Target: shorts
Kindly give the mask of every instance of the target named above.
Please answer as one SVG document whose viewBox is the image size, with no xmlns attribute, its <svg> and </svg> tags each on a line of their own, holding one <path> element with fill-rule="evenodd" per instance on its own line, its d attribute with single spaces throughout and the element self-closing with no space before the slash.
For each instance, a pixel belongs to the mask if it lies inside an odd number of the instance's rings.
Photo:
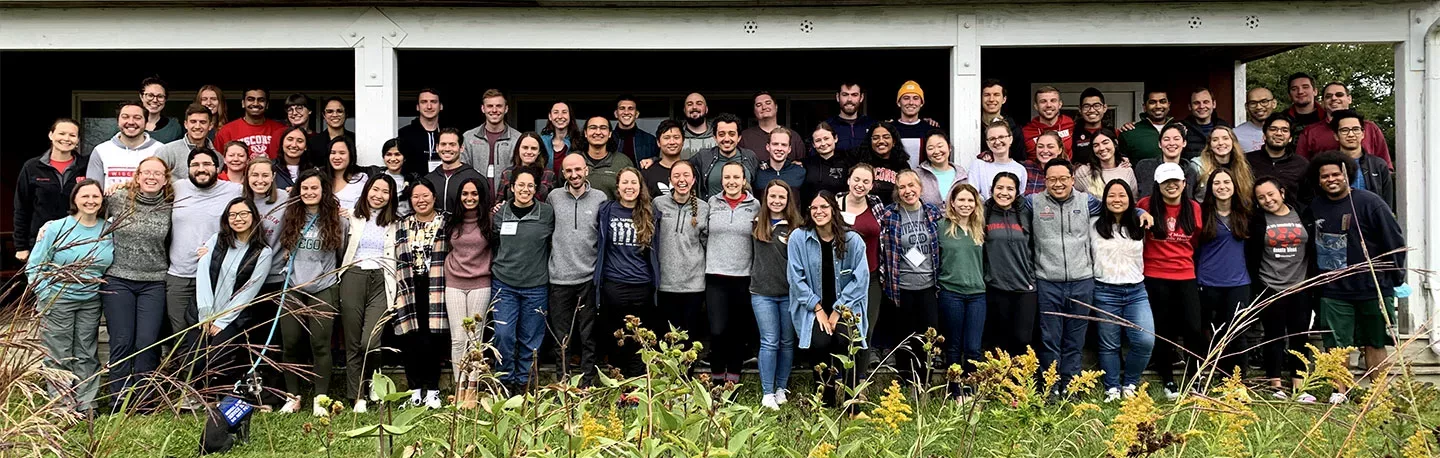
<svg viewBox="0 0 1440 458">
<path fill-rule="evenodd" d="M 1321 298 L 1319 304 L 1319 318 L 1331 332 L 1323 334 L 1323 340 L 1327 348 L 1356 347 L 1384 348 L 1396 343 L 1386 327 L 1387 317 L 1391 323 L 1395 323 L 1395 298 L 1387 296 L 1384 299 L 1384 309 L 1383 316 L 1376 299 L 1357 301 L 1328 298 Z"/>
</svg>

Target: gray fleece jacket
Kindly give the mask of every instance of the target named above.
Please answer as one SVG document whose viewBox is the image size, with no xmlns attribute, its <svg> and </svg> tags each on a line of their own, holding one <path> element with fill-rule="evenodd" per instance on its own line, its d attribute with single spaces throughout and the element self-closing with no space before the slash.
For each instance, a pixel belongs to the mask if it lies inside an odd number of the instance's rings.
<svg viewBox="0 0 1440 458">
<path fill-rule="evenodd" d="M 688 293 L 703 292 L 705 288 L 704 278 L 706 257 L 705 253 L 708 234 L 710 208 L 709 204 L 696 198 L 690 200 L 695 204 L 682 207 L 669 195 L 655 198 L 653 205 L 660 216 L 660 226 L 656 231 L 664 236 L 657 238 L 657 249 L 661 262 L 659 292 Z"/>
<path fill-rule="evenodd" d="M 552 252 L 548 262 L 549 282 L 558 285 L 577 285 L 592 280 L 598 252 L 598 210 L 607 199 L 604 193 L 588 186 L 578 199 L 570 193 L 567 186 L 551 190 L 546 199 L 554 212 L 554 228 Z"/>
<path fill-rule="evenodd" d="M 1033 222 L 1034 261 L 1037 279 L 1055 282 L 1067 282 L 1093 278 L 1093 263 L 1090 236 L 1090 216 L 1101 212 L 1101 203 L 1089 194 L 1073 193 L 1065 200 L 1059 202 L 1046 191 L 1028 196 Z"/>
<path fill-rule="evenodd" d="M 754 197 L 747 193 L 739 204 L 733 210 L 721 194 L 710 198 L 709 203 L 708 231 L 709 235 L 706 247 L 705 273 L 739 277 L 747 277 L 751 275 L 752 252 L 752 228 L 761 205 Z"/>
</svg>

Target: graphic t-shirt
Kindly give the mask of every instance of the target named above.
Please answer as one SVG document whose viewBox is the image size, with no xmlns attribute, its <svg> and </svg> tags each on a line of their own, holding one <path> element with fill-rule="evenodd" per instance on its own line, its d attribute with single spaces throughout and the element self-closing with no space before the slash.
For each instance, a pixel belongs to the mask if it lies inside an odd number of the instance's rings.
<svg viewBox="0 0 1440 458">
<path fill-rule="evenodd" d="M 900 237 L 902 253 L 899 271 L 898 284 L 902 290 L 917 290 L 927 288 L 935 284 L 935 269 L 932 264 L 929 250 L 932 234 L 929 230 L 929 223 L 923 208 L 911 211 L 896 207 L 901 216 Z"/>
<path fill-rule="evenodd" d="M 1191 201 L 1192 213 L 1196 217 L 1194 233 L 1186 234 L 1181 228 L 1179 222 L 1180 206 L 1166 205 L 1164 218 L 1156 217 L 1154 224 L 1163 224 L 1167 230 L 1165 240 L 1155 239 L 1153 233 L 1147 230 L 1144 249 L 1145 271 L 1146 277 L 1171 280 L 1190 280 L 1196 278 L 1194 261 L 1195 243 L 1194 236 L 1202 229 L 1202 221 L 1198 219 L 1202 211 L 1197 203 Z M 1137 202 L 1137 208 L 1149 209 L 1150 197 L 1144 197 Z"/>
<path fill-rule="evenodd" d="M 267 119 L 259 125 L 251 125 L 243 118 L 229 122 L 222 127 L 216 135 L 214 144 L 222 147 L 230 141 L 242 141 L 249 147 L 252 157 L 265 156 L 273 160 L 277 158 L 280 147 L 276 137 L 286 130 L 286 126 L 279 122 Z"/>
<path fill-rule="evenodd" d="M 629 284 L 646 284 L 652 281 L 648 253 L 642 253 L 642 245 L 638 243 L 634 222 L 632 218 L 633 210 L 615 204 L 610 213 L 610 220 L 600 222 L 608 226 L 609 237 L 606 247 L 604 268 L 602 275 L 606 280 Z"/>
<path fill-rule="evenodd" d="M 1309 237 L 1297 212 L 1292 209 L 1286 216 L 1266 215 L 1265 239 L 1259 269 L 1259 275 L 1263 283 L 1273 289 L 1282 290 L 1295 285 L 1304 280 L 1306 272 L 1306 252 L 1305 245 L 1308 241 Z"/>
</svg>

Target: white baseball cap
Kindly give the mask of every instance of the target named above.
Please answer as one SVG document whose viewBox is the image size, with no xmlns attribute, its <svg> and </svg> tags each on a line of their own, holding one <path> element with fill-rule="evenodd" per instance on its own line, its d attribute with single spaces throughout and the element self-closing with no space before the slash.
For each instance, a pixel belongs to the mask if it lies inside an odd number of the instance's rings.
<svg viewBox="0 0 1440 458">
<path fill-rule="evenodd" d="M 1163 163 L 1158 166 L 1154 174 L 1155 183 L 1163 183 L 1170 180 L 1185 180 L 1185 175 L 1182 169 L 1178 164 L 1172 163 Z"/>
</svg>

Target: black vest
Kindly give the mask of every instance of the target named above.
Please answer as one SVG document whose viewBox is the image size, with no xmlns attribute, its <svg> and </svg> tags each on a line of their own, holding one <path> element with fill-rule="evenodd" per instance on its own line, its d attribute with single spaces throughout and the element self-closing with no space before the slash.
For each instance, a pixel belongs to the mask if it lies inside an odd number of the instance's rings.
<svg viewBox="0 0 1440 458">
<path fill-rule="evenodd" d="M 243 287 L 255 270 L 258 258 L 262 250 L 257 242 L 248 244 L 231 290 L 227 295 L 232 295 Z M 221 273 L 222 264 L 229 251 L 229 247 L 220 247 L 218 241 L 215 250 L 224 250 L 224 253 L 211 253 L 212 257 L 210 262 L 209 271 L 214 287 L 218 287 L 218 280 Z M 212 291 L 211 295 L 219 292 Z"/>
</svg>

